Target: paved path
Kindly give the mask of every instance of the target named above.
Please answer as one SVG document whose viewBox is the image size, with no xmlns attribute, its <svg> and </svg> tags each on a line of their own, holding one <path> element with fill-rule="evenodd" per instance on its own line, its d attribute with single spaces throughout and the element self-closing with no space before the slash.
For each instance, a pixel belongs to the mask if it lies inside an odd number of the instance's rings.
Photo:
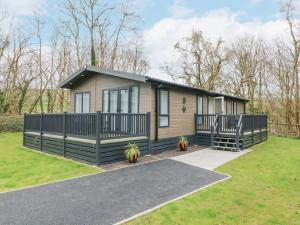
<svg viewBox="0 0 300 225">
<path fill-rule="evenodd" d="M 243 150 L 238 152 L 226 151 L 214 150 L 207 148 L 202 150 L 189 153 L 171 158 L 172 159 L 181 162 L 187 163 L 187 164 L 203 168 L 210 170 L 213 170 L 219 166 L 220 166 L 247 153 L 248 153 L 252 150 Z"/>
<path fill-rule="evenodd" d="M 102 173 L 27 189 L 6 193 L 0 194 L 0 225 L 59 225 L 81 225 L 112 224 L 123 220 L 162 204 L 211 184 L 227 178 L 227 176 L 223 174 L 193 166 L 170 159 L 167 159 L 127 168 Z"/>
</svg>

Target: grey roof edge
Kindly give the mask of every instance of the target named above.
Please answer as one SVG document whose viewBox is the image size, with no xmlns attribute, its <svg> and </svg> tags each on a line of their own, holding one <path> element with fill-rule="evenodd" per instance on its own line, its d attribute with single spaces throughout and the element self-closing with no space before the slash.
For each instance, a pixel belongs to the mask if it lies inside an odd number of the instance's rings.
<svg viewBox="0 0 300 225">
<path fill-rule="evenodd" d="M 185 85 L 167 81 L 155 78 L 154 78 L 147 76 L 146 79 L 147 80 L 155 82 L 163 83 L 169 85 L 175 86 L 192 90 L 196 91 L 200 91 L 208 94 L 211 95 L 223 96 L 228 98 L 237 99 L 244 101 L 250 101 L 247 98 L 239 97 L 225 94 L 213 91 L 210 91 L 206 89 L 192 87 Z"/>
<path fill-rule="evenodd" d="M 64 88 L 65 85 L 69 83 L 76 77 L 86 70 L 86 67 L 84 67 L 79 69 L 74 73 L 74 74 L 70 76 L 66 79 L 62 81 L 62 82 L 57 85 L 57 88 Z"/>
<path fill-rule="evenodd" d="M 120 71 L 108 69 L 100 68 L 96 66 L 88 66 L 88 65 L 84 67 L 79 69 L 72 75 L 65 80 L 60 83 L 57 87 L 60 88 L 69 88 L 68 84 L 72 83 L 79 76 L 86 72 L 93 72 L 95 73 L 109 75 L 117 77 L 122 78 L 133 80 L 141 82 L 151 81 L 154 82 L 163 83 L 169 85 L 175 86 L 186 89 L 203 92 L 212 95 L 222 96 L 234 99 L 238 99 L 244 101 L 249 101 L 248 99 L 240 97 L 233 96 L 216 92 L 205 89 L 192 87 L 185 85 L 167 81 L 155 78 L 148 76 L 137 74 Z"/>
<path fill-rule="evenodd" d="M 86 72 L 93 72 L 95 73 L 109 75 L 117 77 L 122 78 L 133 80 L 141 82 L 145 82 L 146 80 L 146 76 L 137 74 L 120 71 L 108 69 L 101 68 L 94 66 L 86 66 L 82 68 L 81 68 L 78 70 L 72 75 L 65 80 L 60 83 L 57 87 L 60 88 L 67 88 L 69 83 L 72 83 L 79 76 Z"/>
</svg>

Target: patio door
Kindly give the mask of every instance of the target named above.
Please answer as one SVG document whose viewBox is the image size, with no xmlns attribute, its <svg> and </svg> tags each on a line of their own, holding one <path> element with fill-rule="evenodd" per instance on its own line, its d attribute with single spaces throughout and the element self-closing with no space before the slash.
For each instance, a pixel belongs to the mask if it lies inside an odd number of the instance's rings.
<svg viewBox="0 0 300 225">
<path fill-rule="evenodd" d="M 214 114 L 218 113 L 221 114 L 225 112 L 224 109 L 225 109 L 224 104 L 224 97 L 209 97 L 208 100 L 208 113 L 210 114 Z"/>
<path fill-rule="evenodd" d="M 104 113 L 113 113 L 111 114 L 107 114 L 105 120 L 106 128 L 111 132 L 129 132 L 129 124 L 133 123 L 131 117 L 125 116 L 120 114 L 134 113 L 138 113 L 138 95 L 139 91 L 137 86 L 131 86 L 133 87 L 128 87 L 116 88 L 103 91 L 103 96 L 102 109 Z M 134 127 L 130 126 L 130 129 L 134 129 Z"/>
<path fill-rule="evenodd" d="M 105 113 L 138 113 L 138 100 L 139 102 L 138 94 L 139 92 L 138 87 L 132 86 L 134 87 L 115 88 L 117 89 L 104 90 L 103 93 L 102 111 Z"/>
<path fill-rule="evenodd" d="M 224 97 L 215 97 L 214 100 L 214 109 L 215 113 L 221 114 L 224 113 Z"/>
</svg>

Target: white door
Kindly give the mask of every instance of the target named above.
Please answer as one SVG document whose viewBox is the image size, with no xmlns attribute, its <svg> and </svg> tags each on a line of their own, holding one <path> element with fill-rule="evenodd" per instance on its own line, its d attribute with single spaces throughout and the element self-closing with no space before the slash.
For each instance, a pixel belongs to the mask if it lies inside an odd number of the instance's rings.
<svg viewBox="0 0 300 225">
<path fill-rule="evenodd" d="M 225 109 L 224 104 L 224 97 L 215 97 L 214 100 L 214 113 L 218 113 L 221 114 L 225 112 L 224 107 Z"/>
</svg>

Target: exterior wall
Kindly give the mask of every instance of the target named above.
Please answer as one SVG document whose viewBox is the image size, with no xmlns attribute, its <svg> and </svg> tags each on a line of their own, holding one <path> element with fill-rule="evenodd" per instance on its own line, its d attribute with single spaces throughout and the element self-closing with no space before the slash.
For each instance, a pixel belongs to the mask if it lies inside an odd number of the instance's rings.
<svg viewBox="0 0 300 225">
<path fill-rule="evenodd" d="M 173 88 L 169 88 L 169 108 L 170 106 L 169 115 L 169 127 L 158 128 L 158 139 L 162 139 L 166 138 L 175 137 L 182 135 L 193 135 L 195 132 L 194 115 L 196 112 L 196 92 L 189 92 Z M 151 90 L 151 140 L 155 139 L 155 129 L 156 125 L 155 108 L 156 108 L 155 93 L 156 89 L 153 87 Z M 182 111 L 183 101 L 184 96 L 186 99 L 186 111 L 184 112 Z"/>
<path fill-rule="evenodd" d="M 95 93 L 95 84 L 96 76 L 88 76 L 85 81 L 73 87 L 70 91 L 70 97 L 69 112 L 74 112 L 74 105 L 75 93 L 82 92 L 90 92 L 90 111 L 93 112 L 95 111 L 95 103 L 94 99 Z"/>
<path fill-rule="evenodd" d="M 208 96 L 206 95 L 202 95 L 203 97 L 203 114 L 208 114 Z"/>
<path fill-rule="evenodd" d="M 244 113 L 244 102 L 240 101 L 237 101 L 237 113 L 239 113 L 237 114 Z"/>
<path fill-rule="evenodd" d="M 244 103 L 245 105 L 244 101 L 239 100 L 235 100 L 237 103 L 237 114 L 245 113 L 244 110 Z M 231 99 L 230 98 L 226 98 L 227 114 L 231 114 L 233 113 L 232 110 L 232 106 L 234 101 Z"/>
<path fill-rule="evenodd" d="M 102 98 L 103 90 L 106 89 L 124 87 L 134 85 L 139 85 L 139 112 L 142 113 L 150 112 L 150 83 L 144 83 L 133 81 L 126 79 L 113 77 L 105 75 L 94 75 L 87 78 L 85 82 L 77 85 L 71 89 L 70 96 L 70 112 L 74 112 L 74 99 L 75 93 L 82 92 L 90 92 L 90 112 L 102 111 Z"/>
<path fill-rule="evenodd" d="M 227 112 L 227 114 L 232 114 L 232 107 L 233 101 L 232 100 L 227 98 L 226 101 L 226 107 L 225 105 Z"/>
<path fill-rule="evenodd" d="M 118 78 L 105 75 L 95 75 L 88 78 L 83 82 L 73 87 L 70 93 L 70 112 L 74 112 L 74 99 L 75 93 L 82 92 L 90 92 L 90 112 L 102 111 L 102 99 L 103 89 L 123 87 L 135 85 L 139 85 L 139 112 L 144 113 L 151 112 L 151 140 L 155 140 L 156 122 L 156 117 L 155 113 L 156 105 L 156 91 L 155 87 L 152 87 L 150 82 L 143 83 L 121 78 Z M 197 112 L 196 93 L 192 91 L 174 88 L 170 88 L 169 91 L 170 116 L 169 127 L 158 128 L 158 139 L 162 139 L 181 136 L 179 135 L 193 135 L 195 127 L 194 122 L 194 114 Z M 202 93 L 203 99 L 203 113 L 208 114 L 208 96 Z M 227 114 L 230 114 L 232 110 L 232 99 L 226 97 L 225 102 L 227 109 Z M 239 114 L 244 112 L 244 101 L 237 101 L 237 108 Z M 186 111 L 182 112 L 183 100 L 184 96 L 186 99 Z"/>
</svg>

